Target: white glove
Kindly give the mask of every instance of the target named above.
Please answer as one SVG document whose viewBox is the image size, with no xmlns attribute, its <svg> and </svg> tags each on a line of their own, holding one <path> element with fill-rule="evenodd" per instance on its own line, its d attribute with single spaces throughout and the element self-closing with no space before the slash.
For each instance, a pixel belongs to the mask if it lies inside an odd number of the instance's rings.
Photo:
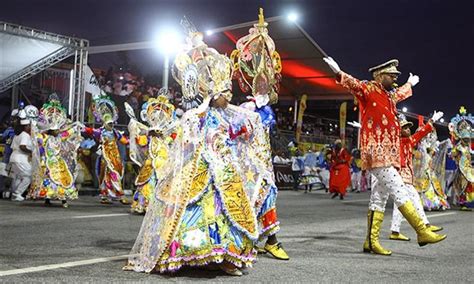
<svg viewBox="0 0 474 284">
<path fill-rule="evenodd" d="M 444 113 L 440 111 L 439 112 L 435 110 L 431 119 L 434 122 L 438 121 L 439 119 L 443 117 Z"/>
<path fill-rule="evenodd" d="M 330 57 L 327 57 L 323 58 L 323 59 L 336 74 L 340 72 L 341 72 L 341 70 L 338 64 Z"/>
<path fill-rule="evenodd" d="M 347 123 L 355 128 L 361 128 L 361 124 L 358 122 L 354 121 L 353 122 L 349 122 Z"/>
<path fill-rule="evenodd" d="M 255 101 L 255 105 L 256 103 L 257 108 L 261 108 L 263 106 L 267 105 L 269 101 L 269 97 L 266 93 L 265 95 L 257 95 Z"/>
<path fill-rule="evenodd" d="M 419 76 L 415 75 L 414 76 L 411 72 L 407 81 L 409 83 L 413 86 L 412 87 L 416 85 L 417 83 L 418 85 L 419 80 Z"/>
</svg>

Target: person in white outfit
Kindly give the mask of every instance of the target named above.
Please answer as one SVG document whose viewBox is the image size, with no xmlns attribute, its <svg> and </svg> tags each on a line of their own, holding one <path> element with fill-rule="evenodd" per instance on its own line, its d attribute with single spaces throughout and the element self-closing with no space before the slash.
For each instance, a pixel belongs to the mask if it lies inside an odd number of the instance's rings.
<svg viewBox="0 0 474 284">
<path fill-rule="evenodd" d="M 21 196 L 28 188 L 31 182 L 32 171 L 31 160 L 32 146 L 32 142 L 30 133 L 31 129 L 30 120 L 26 119 L 22 119 L 20 123 L 23 129 L 23 130 L 19 135 L 15 136 L 12 142 L 12 147 L 11 145 L 13 151 L 10 160 L 11 165 L 14 176 L 11 189 L 12 195 L 12 201 L 22 201 L 25 199 Z"/>
</svg>

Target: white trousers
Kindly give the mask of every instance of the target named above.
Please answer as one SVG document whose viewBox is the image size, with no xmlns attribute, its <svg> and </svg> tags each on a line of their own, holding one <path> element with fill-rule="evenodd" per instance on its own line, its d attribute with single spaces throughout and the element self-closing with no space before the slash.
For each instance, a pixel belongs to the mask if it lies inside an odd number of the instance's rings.
<svg viewBox="0 0 474 284">
<path fill-rule="evenodd" d="M 418 214 L 422 219 L 424 223 L 425 224 L 429 224 L 429 222 L 423 208 L 423 205 L 421 201 L 420 196 L 416 189 L 415 189 L 413 185 L 409 184 L 405 184 L 405 187 L 410 199 L 415 207 Z M 394 206 L 392 214 L 391 231 L 394 232 L 400 232 L 400 227 L 402 220 L 403 216 L 399 210 L 398 207 L 394 205 Z"/>
<path fill-rule="evenodd" d="M 376 168 L 370 170 L 370 172 L 373 176 L 372 181 L 372 188 L 369 205 L 369 210 L 383 212 L 385 211 L 386 204 L 389 196 L 391 196 L 395 203 L 396 207 L 400 207 L 408 201 L 410 200 L 402 178 L 396 169 L 392 166 L 388 167 Z"/>
<path fill-rule="evenodd" d="M 31 165 L 30 165 L 26 163 L 21 164 L 19 163 L 12 163 L 12 170 L 14 173 L 14 177 L 13 179 L 11 188 L 12 198 L 19 198 L 28 188 L 30 184 L 32 179 L 31 176 Z"/>
<path fill-rule="evenodd" d="M 361 184 L 362 172 L 360 171 L 356 173 L 352 173 L 351 180 L 352 185 L 352 189 L 355 189 L 359 191 L 361 190 Z"/>
</svg>

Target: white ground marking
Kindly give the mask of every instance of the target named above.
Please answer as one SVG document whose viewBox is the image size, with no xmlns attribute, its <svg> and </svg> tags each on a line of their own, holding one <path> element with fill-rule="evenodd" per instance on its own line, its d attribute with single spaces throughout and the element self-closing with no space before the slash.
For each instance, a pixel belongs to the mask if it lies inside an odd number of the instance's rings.
<svg viewBox="0 0 474 284">
<path fill-rule="evenodd" d="M 368 199 L 363 199 L 361 200 L 346 200 L 341 202 L 344 203 L 367 203 L 368 205 L 369 201 Z"/>
<path fill-rule="evenodd" d="M 81 219 L 92 218 L 109 217 L 124 216 L 128 216 L 131 214 L 127 213 L 117 213 L 113 214 L 106 214 L 92 215 L 88 215 L 74 216 L 69 218 L 76 219 Z"/>
<path fill-rule="evenodd" d="M 439 217 L 442 217 L 451 215 L 455 215 L 458 213 L 456 212 L 449 212 L 445 213 L 440 213 L 429 215 L 431 214 L 427 214 L 428 219 Z M 403 219 L 402 222 L 403 222 L 407 220 Z"/>
<path fill-rule="evenodd" d="M 9 270 L 4 271 L 0 271 L 0 277 L 5 276 L 37 272 L 48 270 L 52 270 L 56 269 L 88 265 L 100 263 L 113 261 L 120 260 L 127 260 L 130 255 L 121 255 L 119 256 L 107 257 L 78 261 L 61 263 L 59 264 L 44 265 L 40 266 Z"/>
</svg>

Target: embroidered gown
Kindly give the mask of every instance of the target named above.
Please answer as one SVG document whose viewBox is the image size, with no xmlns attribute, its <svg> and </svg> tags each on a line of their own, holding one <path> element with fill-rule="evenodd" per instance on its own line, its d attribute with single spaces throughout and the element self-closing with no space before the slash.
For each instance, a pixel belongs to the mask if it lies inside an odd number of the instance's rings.
<svg viewBox="0 0 474 284">
<path fill-rule="evenodd" d="M 180 122 L 182 133 L 173 144 L 161 173 L 163 178 L 157 182 L 156 189 L 151 200 L 138 237 L 132 250 L 129 262 L 125 269 L 143 272 L 158 271 L 162 272 L 179 270 L 184 265 L 199 266 L 211 263 L 231 262 L 238 267 L 251 264 L 255 259 L 254 244 L 258 238 L 259 234 L 254 206 L 262 187 L 271 176 L 255 153 L 259 150 L 260 139 L 263 128 L 256 114 L 238 107 L 230 105 L 225 109 L 210 108 L 201 114 L 194 110 L 186 112 Z"/>
<path fill-rule="evenodd" d="M 453 151 L 458 165 L 458 169 L 455 174 L 454 182 L 453 184 L 456 195 L 456 200 L 457 204 L 461 206 L 470 208 L 474 208 L 474 171 L 472 167 L 471 160 L 471 154 L 468 146 L 464 146 L 459 143 Z"/>
<path fill-rule="evenodd" d="M 80 144 L 80 135 L 73 128 L 62 132 L 57 136 L 53 136 L 46 133 L 36 134 L 37 147 L 32 154 L 38 158 L 35 158 L 32 184 L 27 198 L 36 199 L 65 200 L 70 200 L 77 199 L 78 193 L 75 185 L 75 181 L 77 161 L 77 150 Z"/>
<path fill-rule="evenodd" d="M 94 137 L 95 140 L 99 141 L 100 147 L 100 154 L 96 161 L 96 172 L 99 183 L 100 196 L 103 198 L 108 198 L 120 200 L 124 194 L 122 186 L 122 180 L 124 173 L 124 167 L 121 155 L 117 143 L 128 144 L 128 139 L 118 131 L 114 129 L 112 130 L 108 130 L 103 127 L 97 129 L 91 128 L 86 128 L 85 133 Z"/>
</svg>

